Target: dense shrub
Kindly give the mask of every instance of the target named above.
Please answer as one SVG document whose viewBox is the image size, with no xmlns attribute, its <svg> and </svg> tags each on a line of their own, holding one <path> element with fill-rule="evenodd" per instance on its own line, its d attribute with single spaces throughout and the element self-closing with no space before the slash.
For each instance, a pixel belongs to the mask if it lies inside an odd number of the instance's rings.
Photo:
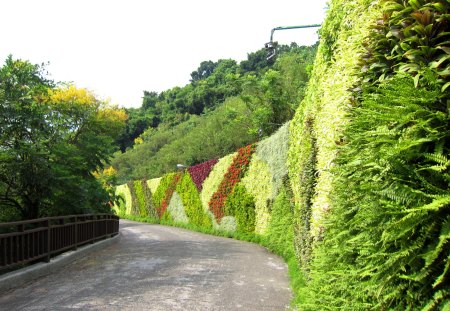
<svg viewBox="0 0 450 311">
<path fill-rule="evenodd" d="M 448 18 L 450 4 L 446 1 L 400 1 L 383 1 L 383 11 L 366 42 L 367 52 L 362 59 L 361 84 L 353 89 L 352 108 L 342 139 L 337 143 L 341 146 L 335 160 L 336 166 L 329 172 L 333 175 L 331 196 L 333 204 L 324 223 L 325 232 L 322 240 L 313 251 L 311 282 L 308 289 L 310 309 L 322 309 L 330 305 L 340 309 L 365 310 L 369 309 L 386 310 L 447 310 L 450 306 L 450 289 L 447 282 L 450 239 L 449 141 L 448 102 L 450 94 L 447 90 L 449 85 Z"/>
<path fill-rule="evenodd" d="M 254 201 L 252 197 L 246 190 L 244 186 L 239 183 L 234 187 L 232 192 L 228 197 L 225 203 L 225 215 L 230 216 L 234 216 L 236 220 L 237 227 L 237 231 L 242 232 L 249 233 L 253 233 L 255 230 L 255 205 Z"/>
<path fill-rule="evenodd" d="M 298 250 L 303 249 L 302 245 L 320 237 L 323 230 L 323 223 L 326 212 L 332 208 L 333 203 L 330 197 L 334 176 L 329 169 L 333 167 L 338 148 L 341 143 L 343 128 L 348 121 L 347 115 L 353 100 L 352 90 L 360 84 L 361 79 L 359 75 L 361 71 L 359 55 L 366 53 L 363 43 L 368 40 L 371 27 L 375 24 L 376 18 L 380 11 L 377 1 L 367 0 L 335 0 L 330 2 L 326 18 L 320 31 L 321 40 L 306 94 L 305 98 L 300 105 L 290 125 L 290 137 L 288 159 L 288 165 L 289 175 L 296 205 L 297 215 L 306 219 L 311 213 L 310 224 L 297 224 L 297 234 L 309 230 L 309 234 L 296 238 Z M 310 152 L 316 152 L 313 157 Z M 306 261 L 309 256 L 305 254 Z"/>
<path fill-rule="evenodd" d="M 277 253 L 286 258 L 291 258 L 295 256 L 294 249 L 294 236 L 293 223 L 294 217 L 293 209 L 292 194 L 289 188 L 290 187 L 288 182 L 285 177 L 284 186 L 283 183 L 273 203 L 271 218 L 267 228 L 266 237 L 268 247 L 277 251 Z"/>
</svg>

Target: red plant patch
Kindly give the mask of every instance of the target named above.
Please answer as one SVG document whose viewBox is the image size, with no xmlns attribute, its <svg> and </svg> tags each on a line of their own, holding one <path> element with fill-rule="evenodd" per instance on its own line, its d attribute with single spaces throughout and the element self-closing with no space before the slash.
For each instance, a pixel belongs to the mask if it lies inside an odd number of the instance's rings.
<svg viewBox="0 0 450 311">
<path fill-rule="evenodd" d="M 218 161 L 217 159 L 213 159 L 197 165 L 189 167 L 188 171 L 191 177 L 199 192 L 202 190 L 202 186 L 205 179 L 207 178 L 211 171 L 214 166 Z"/>
<path fill-rule="evenodd" d="M 227 198 L 231 193 L 234 187 L 240 180 L 244 175 L 247 169 L 250 162 L 251 157 L 255 149 L 255 145 L 252 144 L 245 147 L 240 148 L 231 165 L 228 169 L 224 176 L 224 178 L 220 184 L 217 191 L 214 193 L 209 202 L 210 209 L 219 223 L 224 215 L 224 205 Z"/>
<path fill-rule="evenodd" d="M 172 197 L 173 193 L 175 190 L 177 185 L 181 178 L 182 174 L 181 172 L 175 175 L 172 180 L 169 186 L 166 190 L 164 199 L 162 201 L 160 206 L 157 210 L 159 218 L 161 219 L 167 209 L 168 206 Z"/>
</svg>

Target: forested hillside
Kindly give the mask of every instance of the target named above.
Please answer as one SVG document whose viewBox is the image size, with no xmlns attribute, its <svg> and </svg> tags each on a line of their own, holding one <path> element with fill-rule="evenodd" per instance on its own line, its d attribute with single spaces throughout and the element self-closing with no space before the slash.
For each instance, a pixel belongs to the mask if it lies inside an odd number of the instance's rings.
<svg viewBox="0 0 450 311">
<path fill-rule="evenodd" d="M 238 64 L 233 60 L 205 61 L 200 64 L 199 68 L 191 73 L 191 83 L 183 87 L 176 87 L 160 93 L 145 91 L 142 107 L 127 110 L 129 117 L 126 131 L 120 141 L 123 154 L 116 154 L 111 165 L 118 171 L 119 182 L 124 182 L 130 179 L 155 177 L 173 170 L 177 163 L 191 165 L 222 156 L 272 133 L 285 122 L 291 119 L 299 102 L 303 98 L 317 46 L 299 47 L 294 43 L 289 46 L 280 46 L 277 59 L 267 60 L 267 53 L 264 49 L 248 54 L 248 59 Z"/>
<path fill-rule="evenodd" d="M 114 207 L 119 214 L 148 221 L 166 223 L 258 242 L 285 258 L 289 265 L 295 305 L 298 310 L 450 310 L 449 264 L 450 256 L 450 131 L 449 127 L 450 79 L 449 21 L 450 3 L 444 0 L 332 0 L 324 23 L 320 31 L 320 43 L 306 92 L 290 122 L 265 139 L 240 148 L 234 153 L 155 178 L 129 181 L 115 189 L 125 200 Z M 259 97 L 266 100 L 271 92 Z"/>
</svg>

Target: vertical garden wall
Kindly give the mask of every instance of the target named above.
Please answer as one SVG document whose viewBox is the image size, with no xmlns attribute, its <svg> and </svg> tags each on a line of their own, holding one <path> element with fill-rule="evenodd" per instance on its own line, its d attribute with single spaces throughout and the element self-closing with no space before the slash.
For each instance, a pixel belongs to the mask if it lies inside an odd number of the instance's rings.
<svg viewBox="0 0 450 311">
<path fill-rule="evenodd" d="M 428 1 L 422 0 L 332 0 L 324 23 L 320 31 L 320 45 L 306 95 L 291 122 L 283 126 L 272 136 L 256 144 L 244 147 L 225 157 L 200 164 L 182 172 L 166 174 L 160 178 L 146 181 L 133 181 L 117 187 L 116 191 L 124 200 L 114 208 L 119 214 L 149 217 L 153 219 L 250 236 L 281 255 L 289 262 L 296 303 L 301 310 L 450 310 L 449 262 L 450 258 L 450 164 L 449 151 L 450 59 L 449 2 L 445 0 Z"/>
<path fill-rule="evenodd" d="M 127 215 L 159 219 L 170 220 L 176 223 L 188 223 L 197 226 L 231 232 L 257 233 L 263 235 L 267 232 L 271 219 L 271 212 L 273 203 L 287 177 L 286 158 L 287 158 L 289 125 L 285 124 L 272 136 L 255 145 L 251 145 L 241 148 L 235 153 L 217 160 L 212 160 L 199 164 L 177 173 L 170 173 L 156 179 L 131 181 L 116 188 L 116 194 L 123 199 L 114 207 L 118 215 Z"/>
<path fill-rule="evenodd" d="M 307 96 L 300 106 L 292 122 L 288 163 L 290 179 L 295 198 L 294 237 L 298 260 L 309 281 L 304 288 L 302 309 L 309 310 L 339 309 L 344 310 L 447 310 L 450 306 L 450 292 L 448 284 L 450 251 L 449 128 L 449 65 L 450 61 L 449 36 L 449 1 L 404 0 L 370 1 L 361 0 L 347 1 L 331 1 L 327 18 L 320 32 L 321 42 Z"/>
</svg>

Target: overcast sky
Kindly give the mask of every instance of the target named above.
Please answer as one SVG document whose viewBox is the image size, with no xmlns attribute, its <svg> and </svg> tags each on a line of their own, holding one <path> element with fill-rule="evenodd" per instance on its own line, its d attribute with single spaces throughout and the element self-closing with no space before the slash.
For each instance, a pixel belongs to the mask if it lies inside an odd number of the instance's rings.
<svg viewBox="0 0 450 311">
<path fill-rule="evenodd" d="M 201 0 L 157 0 L 0 0 L 0 59 L 2 66 L 7 55 L 37 63 L 49 62 L 47 69 L 55 81 L 74 82 L 76 86 L 89 88 L 102 98 L 124 107 L 140 107 L 143 90 L 159 92 L 177 86 L 183 86 L 189 83 L 190 73 L 198 68 L 201 61 L 231 58 L 240 61 L 246 58 L 247 54 L 263 47 L 270 37 L 270 32 L 273 27 L 322 23 L 326 10 L 326 0 L 229 0 L 225 1 Z M 286 44 L 294 41 L 301 45 L 310 45 L 317 40 L 316 29 L 275 31 L 274 41 Z"/>
</svg>

